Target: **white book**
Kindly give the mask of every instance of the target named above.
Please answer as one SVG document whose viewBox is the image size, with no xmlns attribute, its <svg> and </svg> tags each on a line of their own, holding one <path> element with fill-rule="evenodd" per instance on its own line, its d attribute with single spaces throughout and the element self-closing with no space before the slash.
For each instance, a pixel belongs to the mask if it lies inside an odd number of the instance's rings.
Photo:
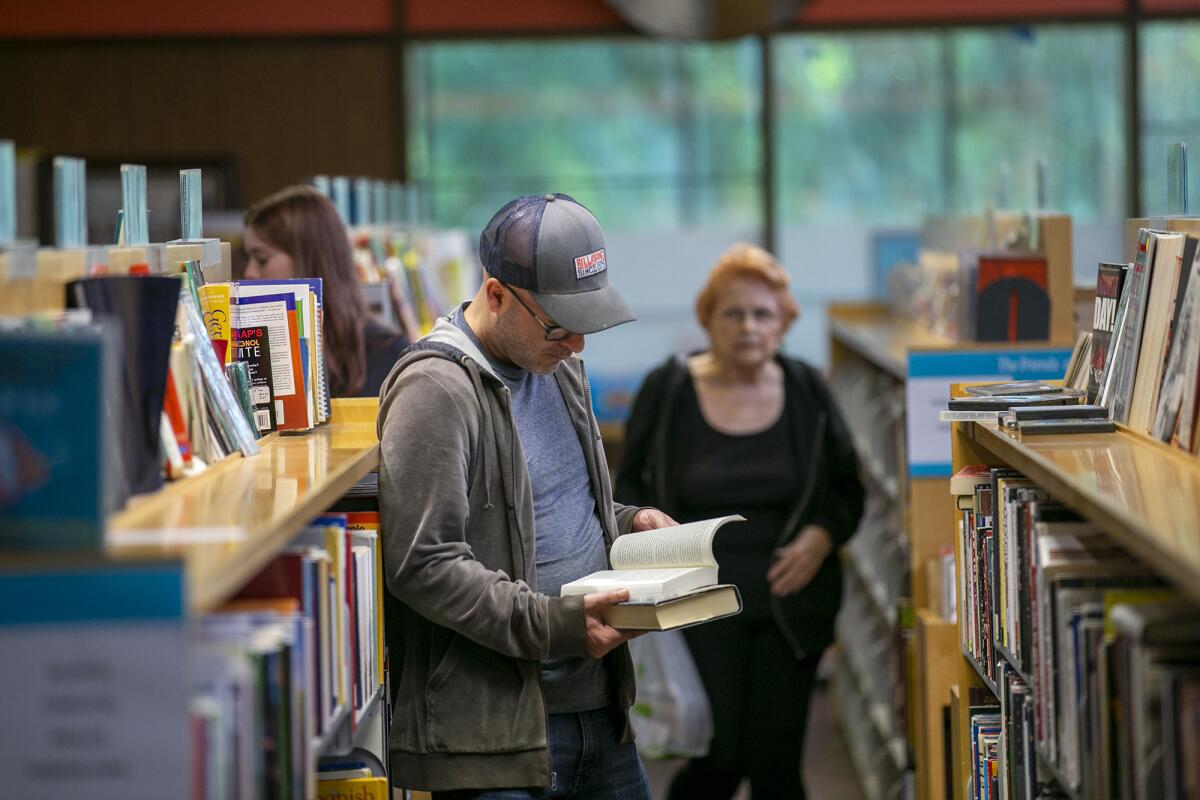
<svg viewBox="0 0 1200 800">
<path fill-rule="evenodd" d="M 656 602 L 680 596 L 717 582 L 718 566 L 711 547 L 717 530 L 728 521 L 745 521 L 739 514 L 655 530 L 628 534 L 617 538 L 610 551 L 610 562 L 613 569 L 596 572 L 561 586 L 561 596 L 583 595 L 627 588 L 630 592 L 630 602 Z"/>
<path fill-rule="evenodd" d="M 1139 353 L 1128 420 L 1128 425 L 1141 432 L 1148 432 L 1154 423 L 1166 354 L 1166 349 L 1181 269 L 1180 261 L 1184 242 L 1183 235 L 1177 234 L 1171 236 L 1159 235 L 1146 305 L 1141 347 Z"/>
</svg>

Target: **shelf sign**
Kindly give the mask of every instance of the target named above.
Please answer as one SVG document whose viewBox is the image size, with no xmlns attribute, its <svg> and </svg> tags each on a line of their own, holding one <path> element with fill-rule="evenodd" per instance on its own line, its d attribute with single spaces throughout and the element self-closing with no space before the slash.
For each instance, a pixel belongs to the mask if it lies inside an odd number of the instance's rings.
<svg viewBox="0 0 1200 800">
<path fill-rule="evenodd" d="M 938 419 L 940 411 L 946 410 L 951 383 L 994 382 L 1013 380 L 1050 380 L 1064 378 L 1071 353 L 1071 348 L 1020 348 L 1022 349 L 915 351 L 908 352 L 906 392 L 906 435 L 909 477 L 949 477 L 952 473 L 951 444 L 951 424 Z"/>
<path fill-rule="evenodd" d="M 52 797 L 63 800 L 105 797 L 142 798 L 187 798 L 189 790 L 189 758 L 183 569 L 179 563 L 0 569 L 0 686 L 5 686 L 4 725 L 0 725 L 0 769 L 8 793 L 15 797 Z"/>
</svg>

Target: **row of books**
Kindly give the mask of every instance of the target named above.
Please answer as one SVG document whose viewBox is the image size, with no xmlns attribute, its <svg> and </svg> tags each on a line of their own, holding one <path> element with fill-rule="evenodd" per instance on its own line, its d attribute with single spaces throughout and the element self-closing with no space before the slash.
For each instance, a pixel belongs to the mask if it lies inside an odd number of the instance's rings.
<svg viewBox="0 0 1200 800">
<path fill-rule="evenodd" d="M 1196 436 L 1200 373 L 1200 281 L 1195 277 L 1200 265 L 1197 259 L 1197 238 L 1180 233 L 1143 228 L 1139 230 L 1135 259 L 1131 264 L 1103 263 L 1099 266 L 1092 334 L 1089 392 L 1092 399 L 1110 411 L 1112 419 L 1188 452 L 1196 453 L 1200 438 Z"/>
<path fill-rule="evenodd" d="M 381 688 L 385 682 L 382 616 L 382 561 L 379 548 L 377 512 L 357 512 L 319 517 L 220 610 L 197 620 L 193 627 L 191 721 L 193 752 L 193 798 L 265 798 L 269 800 L 300 800 L 317 795 L 318 757 L 343 726 L 353 731 L 375 702 L 384 702 Z"/>
<path fill-rule="evenodd" d="M 249 404 L 256 431 L 261 435 L 274 431 L 304 431 L 329 421 L 330 404 L 323 344 L 323 286 L 320 278 L 249 280 L 210 283 L 197 287 L 197 299 L 214 352 L 223 366 L 244 361 L 247 365 Z"/>
<path fill-rule="evenodd" d="M 412 341 L 429 332 L 437 318 L 451 311 L 457 303 L 474 295 L 480 281 L 480 269 L 463 230 L 417 230 L 396 226 L 371 226 L 352 229 L 350 233 L 355 264 L 360 281 L 369 286 L 381 286 L 385 288 L 371 304 L 371 311 L 403 332 Z"/>
<path fill-rule="evenodd" d="M 1075 796 L 1094 798 L 1194 798 L 1200 787 L 1200 718 L 1200 631 L 1196 607 L 1162 586 L 1160 579 L 1038 486 L 1012 470 L 979 466 L 962 469 L 951 482 L 959 504 L 961 648 L 995 689 L 999 707 L 971 712 L 976 774 L 973 797 L 1037 798 L 1040 785 L 1055 782 Z"/>
</svg>

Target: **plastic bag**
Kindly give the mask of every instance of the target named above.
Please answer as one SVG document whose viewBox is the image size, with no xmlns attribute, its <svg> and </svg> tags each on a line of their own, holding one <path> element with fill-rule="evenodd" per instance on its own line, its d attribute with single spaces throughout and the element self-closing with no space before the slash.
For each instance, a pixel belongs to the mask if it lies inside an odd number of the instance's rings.
<svg viewBox="0 0 1200 800">
<path fill-rule="evenodd" d="M 629 642 L 635 669 L 638 696 L 629 716 L 636 735 L 637 748 L 642 755 L 649 758 L 680 757 L 701 757 L 706 755 L 714 732 L 711 711 L 707 695 L 682 633 L 677 630 L 645 634 Z"/>
</svg>

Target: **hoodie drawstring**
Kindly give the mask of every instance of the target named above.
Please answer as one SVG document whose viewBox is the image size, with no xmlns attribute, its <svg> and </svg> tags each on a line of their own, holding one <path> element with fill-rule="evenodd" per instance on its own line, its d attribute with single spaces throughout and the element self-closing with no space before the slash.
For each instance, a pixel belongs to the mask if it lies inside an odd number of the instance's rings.
<svg viewBox="0 0 1200 800">
<path fill-rule="evenodd" d="M 492 460 L 487 456 L 488 448 L 487 443 L 495 444 L 494 439 L 495 435 L 491 409 L 482 385 L 478 370 L 468 357 L 463 356 L 461 362 L 469 375 L 478 400 L 483 411 L 483 428 L 480 433 L 480 448 L 484 471 L 485 502 L 484 509 L 490 511 L 493 507 L 491 495 L 492 473 Z"/>
</svg>

